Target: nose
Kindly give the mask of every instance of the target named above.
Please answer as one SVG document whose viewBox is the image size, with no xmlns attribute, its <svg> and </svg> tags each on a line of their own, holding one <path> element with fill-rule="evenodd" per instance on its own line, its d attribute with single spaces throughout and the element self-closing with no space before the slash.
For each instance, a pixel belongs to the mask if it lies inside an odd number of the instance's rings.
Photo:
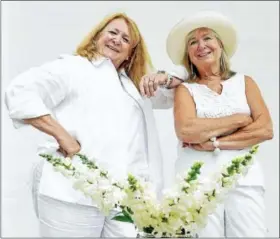
<svg viewBox="0 0 280 239">
<path fill-rule="evenodd" d="M 118 33 L 118 35 L 115 35 L 112 40 L 113 40 L 114 44 L 119 45 L 121 44 L 121 37 Z"/>
<path fill-rule="evenodd" d="M 198 49 L 204 49 L 206 45 L 205 41 L 201 40 L 199 40 L 198 43 Z"/>
</svg>

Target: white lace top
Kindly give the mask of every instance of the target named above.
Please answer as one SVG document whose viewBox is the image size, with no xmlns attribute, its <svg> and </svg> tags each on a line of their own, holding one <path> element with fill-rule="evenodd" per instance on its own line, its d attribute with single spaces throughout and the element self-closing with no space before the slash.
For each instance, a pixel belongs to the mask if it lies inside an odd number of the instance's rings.
<svg viewBox="0 0 280 239">
<path fill-rule="evenodd" d="M 221 83 L 223 87 L 221 95 L 212 90 L 207 86 L 203 84 L 193 83 L 183 83 L 189 90 L 195 102 L 196 106 L 197 113 L 197 117 L 204 118 L 217 118 L 231 115 L 237 113 L 244 113 L 250 115 L 250 109 L 247 103 L 245 92 L 245 86 L 244 75 L 237 74 L 229 79 Z"/>
<path fill-rule="evenodd" d="M 244 113 L 251 114 L 250 109 L 246 99 L 245 88 L 245 77 L 241 74 L 236 74 L 236 75 L 227 80 L 222 83 L 222 92 L 220 95 L 205 85 L 196 83 L 183 83 L 184 86 L 187 87 L 194 100 L 196 107 L 197 117 L 202 118 L 217 118 L 231 115 L 237 113 Z M 220 154 L 216 157 L 212 152 L 198 151 L 188 148 L 182 148 L 182 142 L 179 142 L 178 147 L 178 158 L 176 164 L 176 173 L 184 171 L 191 166 L 194 161 L 201 160 L 205 162 L 203 167 L 205 172 L 217 170 L 218 166 L 224 164 L 232 159 L 236 156 L 247 152 L 249 149 L 239 150 L 221 150 Z M 263 185 L 264 182 L 260 166 L 258 162 L 256 162 L 249 171 L 248 175 L 244 179 L 240 180 L 240 184 L 251 185 Z"/>
</svg>

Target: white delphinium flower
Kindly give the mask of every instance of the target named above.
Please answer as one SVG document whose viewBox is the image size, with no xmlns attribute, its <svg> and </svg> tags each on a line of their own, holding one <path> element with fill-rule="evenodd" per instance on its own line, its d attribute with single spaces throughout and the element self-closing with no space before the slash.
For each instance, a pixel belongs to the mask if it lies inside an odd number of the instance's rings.
<svg viewBox="0 0 280 239">
<path fill-rule="evenodd" d="M 98 190 L 103 191 L 110 190 L 112 188 L 112 184 L 111 183 L 108 179 L 103 177 L 99 177 L 97 182 L 97 186 Z"/>
<path fill-rule="evenodd" d="M 179 215 L 175 213 L 173 214 L 174 213 L 169 213 L 168 222 L 165 230 L 167 231 L 165 232 L 172 234 L 170 235 L 174 235 L 175 234 L 177 229 L 181 227 L 182 223 L 182 221 L 180 217 L 177 216 Z"/>
<path fill-rule="evenodd" d="M 229 189 L 224 188 L 219 185 L 219 186 L 216 187 L 215 192 L 215 197 L 214 202 L 215 200 L 216 204 L 220 204 L 221 203 L 225 200 L 228 190 Z"/>
<path fill-rule="evenodd" d="M 227 165 L 221 166 L 218 171 L 203 178 L 200 177 L 201 162 L 197 162 L 183 175 L 177 177 L 178 183 L 175 189 L 164 192 L 164 197 L 161 204 L 157 200 L 152 185 L 146 182 L 141 178 L 130 175 L 122 182 L 117 182 L 110 177 L 110 173 L 103 171 L 95 162 L 90 160 L 85 155 L 78 155 L 81 163 L 77 162 L 76 164 L 68 158 L 63 159 L 55 158 L 50 155 L 44 154 L 40 155 L 54 166 L 55 170 L 69 178 L 73 177 L 73 187 L 91 198 L 97 206 L 107 215 L 112 208 L 119 206 L 122 210 L 123 215 L 119 219 L 124 219 L 135 224 L 139 230 L 152 234 L 156 237 L 183 237 L 193 235 L 206 225 L 209 214 L 213 213 L 218 204 L 224 200 L 226 195 L 237 183 L 241 175 L 245 175 L 254 160 L 253 154 L 257 153 L 257 147 L 253 147 L 248 154 L 236 157 Z M 184 232 L 184 235 L 179 234 Z"/>
<path fill-rule="evenodd" d="M 119 188 L 114 188 L 113 192 L 112 193 L 112 198 L 114 198 L 116 203 L 116 204 L 120 204 L 126 196 L 125 192 L 121 189 Z"/>
<path fill-rule="evenodd" d="M 209 200 L 205 201 L 205 202 L 202 206 L 202 207 L 201 211 L 208 215 L 213 214 L 211 213 L 215 212 L 216 209 L 218 205 L 218 200 L 217 202 L 216 197 L 212 197 L 210 200 L 209 202 Z"/>
<path fill-rule="evenodd" d="M 90 171 L 88 167 L 86 165 L 79 162 L 80 163 L 75 163 L 75 165 L 76 171 L 80 173 L 81 174 L 86 174 Z"/>
<path fill-rule="evenodd" d="M 88 184 L 88 183 L 85 178 L 86 177 L 79 177 L 78 179 L 74 180 L 73 185 L 72 185 L 74 189 L 82 191 L 84 187 L 85 188 Z"/>
<path fill-rule="evenodd" d="M 201 229 L 205 228 L 206 224 L 207 226 L 208 216 L 208 211 L 203 209 L 203 207 L 200 212 L 201 213 L 197 213 L 195 217 L 195 222 L 197 229 Z"/>
<path fill-rule="evenodd" d="M 62 165 L 58 165 L 54 167 L 54 171 L 62 173 L 65 177 L 70 178 L 68 177 L 72 176 L 73 172 L 72 171 L 67 169 Z"/>
<path fill-rule="evenodd" d="M 95 169 L 97 170 L 87 172 L 84 174 L 86 178 L 86 180 L 92 183 L 96 183 L 99 180 L 101 180 L 101 174 L 100 176 L 101 171 L 99 169 Z"/>
<path fill-rule="evenodd" d="M 247 175 L 249 168 L 249 167 L 242 165 L 240 167 L 240 171 L 243 176 Z"/>
<path fill-rule="evenodd" d="M 82 188 L 79 189 L 87 196 L 93 197 L 93 195 L 96 195 L 98 193 L 97 186 L 96 184 L 92 184 L 85 181 L 85 182 Z"/>
<path fill-rule="evenodd" d="M 180 196 L 180 193 L 177 191 L 173 189 L 169 189 L 171 190 L 165 190 L 163 191 L 163 195 L 162 208 L 165 213 L 170 212 L 168 211 L 172 210 L 172 207 L 178 203 L 178 200 Z"/>
<path fill-rule="evenodd" d="M 205 195 L 204 196 L 203 188 L 200 188 L 194 192 L 193 193 L 191 197 L 190 197 L 194 205 L 201 205 L 203 203 Z"/>
<path fill-rule="evenodd" d="M 68 166 L 72 165 L 72 161 L 70 157 L 65 157 L 67 158 L 61 158 L 61 162 L 66 166 Z"/>
</svg>

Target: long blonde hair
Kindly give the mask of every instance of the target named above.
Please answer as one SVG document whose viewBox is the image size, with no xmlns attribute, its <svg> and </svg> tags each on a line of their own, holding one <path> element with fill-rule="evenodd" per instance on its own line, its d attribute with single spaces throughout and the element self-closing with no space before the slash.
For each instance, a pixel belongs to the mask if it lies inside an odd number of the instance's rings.
<svg viewBox="0 0 280 239">
<path fill-rule="evenodd" d="M 99 56 L 95 43 L 103 30 L 110 22 L 116 19 L 122 19 L 126 22 L 128 26 L 132 44 L 133 47 L 129 60 L 125 61 L 120 65 L 119 69 L 125 68 L 124 69 L 129 77 L 133 82 L 139 91 L 139 85 L 141 77 L 149 73 L 154 70 L 154 68 L 144 40 L 135 22 L 124 13 L 116 13 L 106 17 L 87 35 L 79 45 L 76 50 L 76 54 L 86 58 L 91 61 Z"/>
<path fill-rule="evenodd" d="M 214 30 L 210 29 L 210 30 L 213 35 L 218 41 L 221 46 L 222 50 L 221 56 L 220 59 L 220 75 L 222 80 L 226 80 L 236 74 L 236 72 L 232 71 L 230 68 L 230 64 L 229 59 L 226 53 L 222 42 L 220 37 L 219 36 Z M 188 46 L 189 40 L 193 37 L 194 33 L 197 29 L 196 29 L 192 31 L 186 36 L 186 39 L 185 54 L 183 60 L 183 64 L 186 68 L 189 74 L 187 81 L 188 82 L 196 82 L 199 78 L 199 73 L 196 66 L 192 63 L 189 57 L 188 50 Z"/>
</svg>

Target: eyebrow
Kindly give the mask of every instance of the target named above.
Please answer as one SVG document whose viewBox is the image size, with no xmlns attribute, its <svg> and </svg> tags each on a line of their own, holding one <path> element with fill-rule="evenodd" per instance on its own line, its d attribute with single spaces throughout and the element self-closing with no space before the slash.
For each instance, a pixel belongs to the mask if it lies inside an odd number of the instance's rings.
<svg viewBox="0 0 280 239">
<path fill-rule="evenodd" d="M 211 32 L 207 33 L 206 33 L 201 36 L 204 37 L 208 35 L 212 36 L 214 35 L 211 35 Z M 194 40 L 195 40 L 195 37 L 193 37 L 189 39 L 189 41 Z"/>
<path fill-rule="evenodd" d="M 125 33 L 116 28 L 112 29 L 118 32 L 121 32 L 125 37 L 130 38 L 128 37 L 130 36 Z"/>
</svg>

